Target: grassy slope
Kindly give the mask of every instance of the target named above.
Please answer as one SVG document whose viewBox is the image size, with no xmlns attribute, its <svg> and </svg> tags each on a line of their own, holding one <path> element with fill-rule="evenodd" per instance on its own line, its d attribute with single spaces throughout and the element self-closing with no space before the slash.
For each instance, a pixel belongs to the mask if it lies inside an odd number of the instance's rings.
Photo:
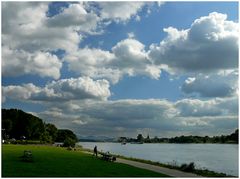
<svg viewBox="0 0 240 179">
<path fill-rule="evenodd" d="M 2 145 L 2 176 L 5 177 L 126 177 L 161 177 L 165 175 L 133 167 L 123 164 L 108 162 L 101 160 L 79 151 L 67 151 L 66 149 L 62 148 L 43 146 L 17 145 Z M 33 154 L 34 162 L 32 163 L 22 162 L 20 158 L 23 154 L 23 150 L 31 150 Z"/>
</svg>

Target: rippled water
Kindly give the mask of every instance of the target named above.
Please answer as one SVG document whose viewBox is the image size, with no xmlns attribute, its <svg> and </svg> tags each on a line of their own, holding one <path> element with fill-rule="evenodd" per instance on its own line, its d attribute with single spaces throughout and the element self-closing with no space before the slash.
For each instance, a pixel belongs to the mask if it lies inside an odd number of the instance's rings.
<svg viewBox="0 0 240 179">
<path fill-rule="evenodd" d="M 179 165 L 186 163 L 194 162 L 197 168 L 206 169 L 231 175 L 238 176 L 238 145 L 232 144 L 130 144 L 122 145 L 119 143 L 110 143 L 88 142 L 83 142 L 79 143 L 85 148 L 93 149 L 96 144 L 99 151 L 109 151 L 110 153 L 117 154 L 129 157 L 144 159 L 148 160 L 157 161 L 163 163 L 168 163 L 172 164 L 175 163 Z"/>
</svg>

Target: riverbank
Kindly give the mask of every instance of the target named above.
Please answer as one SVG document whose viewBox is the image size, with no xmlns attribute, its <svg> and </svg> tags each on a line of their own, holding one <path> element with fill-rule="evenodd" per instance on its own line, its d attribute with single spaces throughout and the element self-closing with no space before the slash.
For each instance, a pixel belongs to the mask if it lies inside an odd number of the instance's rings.
<svg viewBox="0 0 240 179">
<path fill-rule="evenodd" d="M 184 164 L 181 166 L 166 164 L 149 160 L 145 160 L 141 159 L 128 157 L 120 155 L 112 155 L 114 156 L 118 159 L 116 160 L 126 164 L 132 164 L 132 166 L 148 169 L 149 170 L 152 166 L 153 170 L 151 171 L 162 171 L 163 174 L 166 174 L 173 177 L 237 177 L 235 176 L 229 175 L 212 171 L 205 169 L 197 169 L 193 168 L 187 169 L 186 166 L 191 165 L 192 164 Z M 81 150 L 83 150 L 88 153 L 93 153 L 93 151 L 89 149 L 84 148 Z M 160 169 L 163 168 L 167 169 L 167 171 L 163 169 Z M 126 162 L 128 161 L 134 161 L 132 162 Z M 143 164 L 148 164 L 146 165 L 141 165 Z M 138 162 L 139 163 L 134 163 L 134 162 Z M 160 167 L 162 167 L 161 168 L 157 168 Z M 178 170 L 179 172 L 179 173 L 177 172 Z M 185 166 L 185 167 L 181 167 L 184 166 Z"/>
<path fill-rule="evenodd" d="M 220 173 L 216 172 L 205 169 L 203 170 L 199 169 L 195 169 L 195 168 L 190 170 L 186 170 L 180 166 L 175 165 L 165 164 L 158 162 L 152 162 L 154 161 L 140 159 L 134 158 L 125 157 L 125 156 L 116 155 L 116 157 L 123 159 L 129 160 L 152 165 L 155 166 L 157 166 L 165 168 L 172 169 L 180 171 L 187 172 L 191 174 L 195 174 L 199 176 L 206 177 L 235 177 L 237 176 L 226 175 L 228 174 Z M 191 165 L 189 164 L 182 164 L 185 165 Z M 192 177 L 194 177 L 193 175 Z"/>
<path fill-rule="evenodd" d="M 153 161 L 152 164 L 156 164 L 161 163 L 163 167 L 176 167 L 181 168 L 185 170 L 191 170 L 194 166 L 190 163 L 194 163 L 195 169 L 201 169 L 203 172 L 200 173 L 208 173 L 204 176 L 238 176 L 238 145 L 234 144 L 223 144 L 225 145 L 217 144 L 130 144 L 122 145 L 118 143 L 112 143 L 104 142 L 106 143 L 94 142 L 79 142 L 78 145 L 80 145 L 84 148 L 93 149 L 95 145 L 97 146 L 99 151 L 104 152 L 109 152 L 113 154 L 127 157 L 127 159 L 131 158 L 135 158 L 141 162 L 145 161 L 149 162 Z M 215 171 L 211 172 L 208 171 Z"/>
<path fill-rule="evenodd" d="M 4 144 L 2 147 L 2 177 L 169 177 L 163 174 L 143 169 L 120 163 L 111 162 L 107 162 L 94 157 L 91 155 L 85 153 L 79 148 L 76 150 L 68 150 L 65 148 L 52 146 L 38 145 L 19 145 Z M 32 151 L 33 160 L 29 162 L 24 162 L 21 158 L 24 150 Z"/>
</svg>

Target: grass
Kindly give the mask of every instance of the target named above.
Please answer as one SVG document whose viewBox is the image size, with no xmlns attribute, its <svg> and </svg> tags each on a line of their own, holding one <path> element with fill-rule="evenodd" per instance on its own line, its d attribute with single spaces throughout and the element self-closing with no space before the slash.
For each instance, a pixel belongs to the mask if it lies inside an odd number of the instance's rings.
<svg viewBox="0 0 240 179">
<path fill-rule="evenodd" d="M 54 147 L 50 146 L 34 145 L 2 145 L 2 177 L 169 177 L 165 175 L 142 169 L 137 168 L 127 165 L 118 163 L 114 163 L 101 160 L 80 151 L 69 151 L 64 148 Z M 20 157 L 22 156 L 24 150 L 31 150 L 33 157 L 33 162 L 23 162 Z"/>
</svg>

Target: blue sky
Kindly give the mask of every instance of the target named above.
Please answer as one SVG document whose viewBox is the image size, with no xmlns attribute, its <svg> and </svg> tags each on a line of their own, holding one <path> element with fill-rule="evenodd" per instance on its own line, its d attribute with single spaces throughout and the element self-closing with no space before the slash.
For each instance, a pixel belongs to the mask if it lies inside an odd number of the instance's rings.
<svg viewBox="0 0 240 179">
<path fill-rule="evenodd" d="M 68 3 L 4 2 L 2 6 L 3 17 L 2 22 L 2 108 L 19 108 L 32 113 L 61 128 L 71 128 L 78 136 L 97 135 L 108 135 L 117 136 L 121 135 L 134 136 L 140 132 L 161 136 L 172 136 L 185 134 L 212 135 L 232 132 L 238 125 L 238 35 L 239 31 L 238 16 L 238 2 L 167 2 L 163 3 L 149 2 L 92 2 Z"/>
</svg>

